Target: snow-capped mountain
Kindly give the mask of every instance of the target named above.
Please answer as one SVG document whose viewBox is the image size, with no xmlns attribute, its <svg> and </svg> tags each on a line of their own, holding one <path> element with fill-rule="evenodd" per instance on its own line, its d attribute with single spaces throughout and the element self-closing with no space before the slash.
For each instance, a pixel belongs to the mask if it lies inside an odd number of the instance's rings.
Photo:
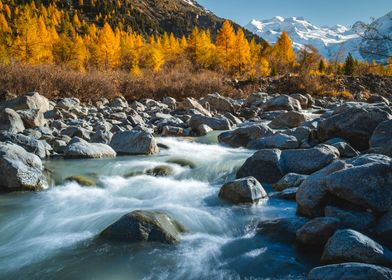
<svg viewBox="0 0 392 280">
<path fill-rule="evenodd" d="M 341 60 L 345 58 L 350 51 L 355 58 L 362 59 L 358 46 L 362 40 L 361 34 L 363 33 L 362 27 L 363 23 L 359 22 L 353 25 L 354 26 L 350 29 L 342 25 L 336 25 L 331 27 L 325 26 L 320 27 L 313 24 L 301 17 L 294 17 L 286 18 L 278 16 L 268 20 L 252 20 L 245 28 L 274 45 L 283 31 L 287 31 L 294 44 L 295 49 L 300 49 L 307 45 L 311 45 L 319 50 L 320 54 L 327 58 L 332 58 Z"/>
</svg>

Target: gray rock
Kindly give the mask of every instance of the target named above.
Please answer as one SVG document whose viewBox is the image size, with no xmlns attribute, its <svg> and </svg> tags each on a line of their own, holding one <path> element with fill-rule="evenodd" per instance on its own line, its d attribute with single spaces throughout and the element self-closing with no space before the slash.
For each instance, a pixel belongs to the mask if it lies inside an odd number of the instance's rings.
<svg viewBox="0 0 392 280">
<path fill-rule="evenodd" d="M 318 127 L 318 138 L 322 141 L 337 137 L 341 137 L 351 144 L 354 148 L 362 151 L 369 148 L 369 140 L 377 126 L 384 121 L 392 119 L 391 111 L 387 106 L 379 104 L 363 104 L 357 103 L 353 104 L 346 103 L 335 110 L 332 116 L 327 118 L 320 123 Z"/>
<path fill-rule="evenodd" d="M 246 105 L 250 106 L 252 105 L 257 106 L 266 102 L 267 100 L 268 94 L 263 92 L 256 92 L 258 93 L 254 93 L 250 94 L 246 100 Z"/>
<path fill-rule="evenodd" d="M 223 144 L 226 144 L 235 147 L 246 147 L 250 141 L 267 136 L 273 134 L 273 131 L 267 126 L 263 124 L 257 124 L 255 125 L 251 125 L 240 127 L 234 130 L 221 133 L 218 137 L 218 141 Z"/>
<path fill-rule="evenodd" d="M 67 144 L 68 143 L 63 140 L 55 140 L 52 144 L 53 150 L 57 153 L 61 154 L 64 153 L 65 149 L 67 145 Z"/>
<path fill-rule="evenodd" d="M 328 240 L 335 232 L 340 226 L 340 220 L 336 218 L 326 217 L 320 217 L 311 220 L 299 229 L 296 233 L 296 240 L 300 243 L 307 246 L 321 246 L 325 245 Z"/>
<path fill-rule="evenodd" d="M 293 93 L 295 94 L 290 94 L 290 98 L 291 97 L 299 101 L 301 105 L 302 108 L 305 109 L 309 107 L 312 105 L 309 106 L 309 99 L 308 97 L 298 93 Z"/>
<path fill-rule="evenodd" d="M 342 227 L 350 228 L 362 232 L 367 231 L 373 226 L 375 222 L 375 218 L 373 214 L 368 212 L 348 210 L 344 210 L 336 207 L 331 206 L 327 206 L 324 211 L 326 217 L 331 217 L 339 219 L 341 222 Z"/>
<path fill-rule="evenodd" d="M 116 152 L 109 146 L 105 144 L 97 143 L 90 143 L 80 138 L 74 138 L 66 147 L 64 151 L 64 157 L 67 158 L 111 158 L 116 157 Z"/>
<path fill-rule="evenodd" d="M 77 107 L 80 105 L 80 101 L 78 99 L 74 98 L 64 98 L 60 100 L 59 100 L 56 105 L 56 108 L 60 108 L 64 110 L 68 111 Z"/>
<path fill-rule="evenodd" d="M 211 116 L 210 112 L 204 108 L 201 104 L 194 99 L 192 98 L 185 98 L 183 101 L 179 102 L 177 108 L 185 110 L 194 109 L 206 116 Z"/>
<path fill-rule="evenodd" d="M 278 96 L 273 98 L 267 101 L 267 102 L 264 109 L 267 111 L 283 110 L 292 111 L 297 111 L 301 110 L 301 106 L 299 101 L 289 96 L 285 95 L 280 95 Z"/>
<path fill-rule="evenodd" d="M 176 99 L 175 99 L 171 97 L 164 97 L 162 101 L 162 102 L 168 106 L 170 107 L 168 108 L 175 109 L 176 109 L 176 103 L 177 103 Z"/>
<path fill-rule="evenodd" d="M 296 237 L 296 232 L 303 226 L 308 222 L 308 219 L 301 217 L 293 217 L 291 218 L 285 218 L 270 220 L 260 221 L 258 224 L 256 229 L 257 233 L 271 238 L 276 241 L 280 242 L 284 242 L 291 243 L 295 241 Z"/>
<path fill-rule="evenodd" d="M 90 141 L 94 143 L 96 143 L 109 144 L 113 135 L 114 134 L 109 131 L 99 130 L 95 132 L 91 135 Z"/>
<path fill-rule="evenodd" d="M 264 198 L 267 197 L 267 194 L 260 183 L 253 177 L 248 177 L 240 179 L 231 182 L 225 183 L 221 188 L 219 193 L 219 197 L 234 203 L 252 203 Z"/>
<path fill-rule="evenodd" d="M 25 128 L 22 120 L 18 114 L 18 113 L 13 110 L 14 109 L 7 108 L 6 109 L 0 110 L 0 130 L 3 130 L 8 131 L 12 133 L 16 133 L 23 132 Z"/>
<path fill-rule="evenodd" d="M 302 183 L 308 176 L 294 173 L 288 173 L 276 183 L 272 184 L 272 187 L 277 191 L 282 191 L 289 188 L 294 188 L 299 187 Z"/>
<path fill-rule="evenodd" d="M 390 245 L 392 245 L 392 210 L 391 208 L 388 212 L 383 215 L 377 223 L 376 227 L 376 231 L 379 238 L 383 241 Z"/>
<path fill-rule="evenodd" d="M 299 126 L 307 120 L 307 118 L 305 114 L 301 112 L 291 111 L 277 117 L 270 123 L 269 122 L 269 127 L 275 129 L 294 128 Z"/>
<path fill-rule="evenodd" d="M 337 230 L 334 235 L 330 238 L 325 246 L 321 259 L 322 262 L 327 263 L 357 262 L 390 266 L 392 263 L 392 252 L 382 246 L 368 237 L 356 231 L 349 229 L 342 230 Z"/>
<path fill-rule="evenodd" d="M 115 98 L 109 102 L 109 106 L 115 108 L 126 108 L 128 107 L 128 103 L 124 97 L 120 96 Z"/>
<path fill-rule="evenodd" d="M 167 215 L 161 212 L 137 210 L 123 216 L 117 221 L 105 229 L 100 235 L 102 237 L 109 240 L 128 242 L 158 242 L 170 244 L 174 244 L 179 242 L 179 234 L 184 232 L 184 228 L 178 223 Z"/>
<path fill-rule="evenodd" d="M 374 131 L 370 139 L 370 148 L 371 152 L 376 153 L 383 154 L 392 157 L 392 120 L 388 120 L 379 124 Z"/>
<path fill-rule="evenodd" d="M 328 200 L 328 195 L 326 183 L 325 179 L 327 175 L 331 174 L 337 171 L 349 167 L 346 163 L 342 161 L 337 161 L 314 173 L 307 177 L 299 187 L 296 197 L 297 205 L 297 213 L 307 216 L 311 217 L 315 217 L 323 215 L 326 204 Z"/>
<path fill-rule="evenodd" d="M 231 127 L 230 123 L 226 118 L 220 117 L 219 118 L 215 117 L 209 117 L 201 115 L 193 115 L 190 120 L 190 127 L 196 132 L 199 127 L 199 126 L 204 124 L 209 126 L 210 127 L 214 130 L 227 130 L 231 129 Z"/>
<path fill-rule="evenodd" d="M 365 208 L 369 208 L 375 211 L 382 212 L 388 211 L 392 205 L 392 163 L 374 162 L 338 171 L 330 175 L 326 179 L 326 185 L 329 192 L 335 196 L 354 204 Z"/>
<path fill-rule="evenodd" d="M 42 126 L 46 126 L 47 122 L 42 111 L 37 109 L 29 109 L 27 110 L 20 110 L 17 112 L 21 118 L 26 128 L 32 128 Z"/>
<path fill-rule="evenodd" d="M 214 130 L 212 128 L 205 124 L 202 124 L 198 126 L 197 129 L 194 130 L 195 133 L 196 131 L 196 135 L 199 136 L 204 136 L 208 134 L 210 132 Z"/>
<path fill-rule="evenodd" d="M 141 130 L 133 130 L 129 131 L 119 132 L 113 135 L 110 145 L 118 154 L 137 155 L 143 154 L 146 155 L 150 155 L 158 153 L 159 151 L 156 140 L 153 135 L 145 131 Z"/>
<path fill-rule="evenodd" d="M 250 141 L 247 146 L 248 149 L 255 149 L 257 150 L 262 149 L 275 148 L 283 150 L 286 149 L 294 149 L 299 148 L 299 144 L 296 137 L 280 133 L 278 133 L 273 135 Z"/>
<path fill-rule="evenodd" d="M 61 131 L 62 136 L 63 135 L 66 135 L 72 138 L 74 137 L 78 137 L 86 140 L 90 140 L 91 131 L 79 126 L 69 126 Z"/>
<path fill-rule="evenodd" d="M 16 144 L 8 143 L 0 143 L 0 190 L 8 192 L 9 191 L 39 190 L 47 188 L 48 184 L 44 175 L 43 174 L 43 166 L 39 157 L 31 153 L 29 153 L 24 149 Z"/>
<path fill-rule="evenodd" d="M 43 142 L 44 141 L 37 140 L 36 138 L 27 136 L 20 134 L 15 134 L 8 132 L 3 131 L 5 132 L 0 132 L 0 141 L 5 142 L 11 142 L 22 147 L 28 152 L 36 154 L 36 155 L 42 159 L 47 157 L 49 155 L 49 151 L 46 148 Z"/>
<path fill-rule="evenodd" d="M 12 109 L 16 111 L 19 110 L 23 110 L 34 109 L 39 110 L 44 113 L 45 112 L 50 110 L 50 107 L 49 100 L 45 97 L 36 92 L 32 92 L 8 101 L 0 105 L 0 107 L 12 108 Z"/>
<path fill-rule="evenodd" d="M 308 280 L 367 280 L 392 280 L 392 270 L 387 268 L 374 265 L 359 263 L 355 263 L 352 262 L 348 263 L 329 265 L 313 268 L 308 275 Z"/>
<path fill-rule="evenodd" d="M 389 100 L 382 96 L 375 94 L 371 95 L 367 100 L 368 103 L 385 103 L 386 105 L 390 105 L 390 104 Z"/>
<path fill-rule="evenodd" d="M 211 110 L 215 110 L 219 112 L 227 112 L 234 113 L 235 109 L 230 99 L 222 96 L 217 93 L 212 93 L 214 94 L 209 94 L 201 100 L 201 103 L 208 103 L 210 107 Z"/>
<path fill-rule="evenodd" d="M 173 136 L 178 137 L 187 136 L 188 134 L 186 130 L 184 128 L 180 127 L 168 126 L 164 126 L 162 129 L 162 136 Z"/>
</svg>

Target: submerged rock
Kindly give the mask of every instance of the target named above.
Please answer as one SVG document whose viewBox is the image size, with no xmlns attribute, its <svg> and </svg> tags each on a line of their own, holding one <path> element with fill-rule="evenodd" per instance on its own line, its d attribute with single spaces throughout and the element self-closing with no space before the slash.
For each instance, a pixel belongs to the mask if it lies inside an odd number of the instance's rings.
<svg viewBox="0 0 392 280">
<path fill-rule="evenodd" d="M 252 203 L 264 198 L 267 197 L 267 194 L 260 183 L 253 177 L 248 177 L 240 179 L 231 182 L 225 183 L 221 188 L 219 193 L 219 197 L 234 203 Z"/>
<path fill-rule="evenodd" d="M 270 237 L 270 238 L 280 242 L 285 242 L 290 243 L 295 241 L 296 237 L 296 232 L 303 226 L 308 222 L 308 219 L 301 217 L 294 217 L 290 218 L 284 218 L 272 220 L 267 220 L 259 222 L 257 226 L 257 233 L 263 235 Z"/>
<path fill-rule="evenodd" d="M 79 175 L 75 176 L 73 176 L 69 177 L 64 180 L 66 182 L 75 182 L 82 186 L 95 186 L 97 182 L 96 181 L 96 180 L 90 178 L 85 176 Z"/>
<path fill-rule="evenodd" d="M 100 236 L 106 239 L 115 241 L 132 242 L 159 242 L 163 243 L 174 244 L 179 242 L 179 234 L 185 231 L 184 227 L 164 213 L 155 211 L 136 210 L 121 217 L 121 218 L 101 232 Z"/>
<path fill-rule="evenodd" d="M 165 177 L 169 176 L 173 174 L 173 169 L 171 166 L 165 165 L 160 165 L 146 171 L 146 174 L 149 175 L 159 177 Z"/>
</svg>

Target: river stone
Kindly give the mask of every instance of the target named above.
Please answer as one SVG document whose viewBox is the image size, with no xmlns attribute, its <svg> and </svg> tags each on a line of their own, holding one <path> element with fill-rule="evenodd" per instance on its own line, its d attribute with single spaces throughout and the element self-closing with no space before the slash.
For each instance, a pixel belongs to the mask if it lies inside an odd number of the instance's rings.
<svg viewBox="0 0 392 280">
<path fill-rule="evenodd" d="M 202 124 L 198 126 L 196 130 L 193 130 L 196 132 L 197 136 L 204 136 L 208 134 L 209 132 L 213 131 L 213 129 L 207 125 L 206 124 Z"/>
<path fill-rule="evenodd" d="M 113 135 L 110 145 L 118 154 L 135 155 L 152 155 L 158 153 L 159 151 L 156 140 L 153 135 L 143 130 L 134 130 L 130 131 L 119 132 Z"/>
<path fill-rule="evenodd" d="M 113 108 L 126 108 L 128 107 L 128 103 L 124 97 L 120 96 L 115 98 L 109 102 L 109 106 Z"/>
<path fill-rule="evenodd" d="M 63 98 L 58 101 L 56 105 L 56 108 L 60 108 L 64 110 L 68 111 L 75 108 L 75 107 L 79 106 L 80 102 L 77 98 Z"/>
<path fill-rule="evenodd" d="M 0 109 L 0 130 L 3 130 L 8 131 L 12 133 L 16 133 L 23 132 L 25 128 L 22 120 L 18 113 L 13 110 L 14 109 L 7 108 L 5 109 Z"/>
<path fill-rule="evenodd" d="M 280 133 L 278 133 L 273 135 L 250 141 L 246 147 L 249 149 L 253 149 L 257 150 L 262 149 L 275 148 L 283 150 L 286 149 L 294 149 L 299 148 L 299 144 L 296 137 Z"/>
<path fill-rule="evenodd" d="M 82 186 L 95 186 L 97 182 L 93 179 L 85 176 L 79 175 L 75 175 L 77 176 L 72 176 L 65 179 L 64 181 L 67 182 L 75 182 Z"/>
<path fill-rule="evenodd" d="M 373 133 L 370 139 L 370 148 L 371 152 L 383 154 L 392 157 L 392 120 L 388 120 L 383 122 L 379 124 Z"/>
<path fill-rule="evenodd" d="M 185 98 L 183 101 L 179 102 L 177 108 L 180 109 L 187 110 L 194 109 L 206 116 L 211 116 L 210 112 L 203 107 L 200 103 L 193 98 Z"/>
<path fill-rule="evenodd" d="M 0 143 L 0 190 L 6 191 L 41 190 L 47 188 L 48 186 L 45 176 L 43 174 L 43 166 L 39 157 L 31 153 L 29 153 L 24 149 L 16 144 L 8 143 Z"/>
<path fill-rule="evenodd" d="M 166 214 L 161 212 L 153 211 L 136 210 L 125 215 L 101 232 L 100 236 L 106 239 L 117 241 L 130 242 L 158 242 L 170 244 L 174 244 L 179 242 L 179 234 L 184 232 L 184 228 L 178 223 Z"/>
<path fill-rule="evenodd" d="M 35 109 L 40 111 L 44 113 L 50 110 L 50 105 L 49 100 L 45 97 L 36 92 L 31 92 L 21 96 L 20 96 L 12 100 L 8 101 L 1 105 L 8 108 L 11 108 L 16 111 L 18 110 L 22 110 Z"/>
<path fill-rule="evenodd" d="M 229 145 L 233 147 L 246 147 L 250 141 L 266 136 L 274 134 L 273 132 L 267 125 L 263 124 L 256 124 L 254 125 L 249 125 L 238 128 L 234 130 L 221 133 L 218 137 L 218 140 L 220 143 Z"/>
<path fill-rule="evenodd" d="M 229 121 L 225 118 L 221 117 L 209 117 L 201 115 L 193 115 L 190 120 L 190 126 L 192 130 L 197 131 L 199 127 L 199 126 L 204 124 L 209 126 L 210 127 L 214 130 L 227 130 L 231 129 L 231 125 Z"/>
<path fill-rule="evenodd" d="M 368 237 L 356 231 L 349 229 L 344 229 L 342 230 L 337 230 L 334 235 L 330 238 L 325 246 L 321 259 L 322 262 L 327 263 L 356 262 L 392 266 L 392 252 Z"/>
<path fill-rule="evenodd" d="M 282 191 L 275 194 L 273 195 L 276 197 L 280 199 L 287 200 L 295 201 L 296 199 L 296 194 L 298 190 L 298 187 L 294 187 L 292 188 L 288 188 Z"/>
<path fill-rule="evenodd" d="M 309 98 L 303 95 L 298 93 L 293 93 L 295 94 L 290 94 L 289 96 L 299 101 L 301 105 L 302 108 L 305 109 L 309 107 Z"/>
<path fill-rule="evenodd" d="M 219 197 L 228 201 L 235 203 L 252 203 L 264 198 L 267 197 L 267 194 L 260 183 L 253 177 L 247 177 L 245 178 L 239 179 L 231 182 L 225 183 L 221 188 L 219 193 Z"/>
<path fill-rule="evenodd" d="M 308 177 L 307 175 L 303 175 L 295 173 L 288 173 L 276 183 L 272 184 L 272 187 L 277 191 L 282 191 L 289 188 L 294 188 L 299 187 L 304 180 Z"/>
<path fill-rule="evenodd" d="M 307 120 L 305 113 L 293 111 L 290 111 L 286 113 L 277 117 L 270 123 L 269 122 L 269 127 L 275 129 L 294 128 L 299 126 Z"/>
<path fill-rule="evenodd" d="M 325 206 L 328 201 L 328 195 L 326 183 L 326 176 L 335 172 L 343 169 L 349 167 L 346 163 L 342 161 L 336 161 L 324 168 L 312 174 L 305 179 L 301 184 L 298 189 L 296 197 L 297 205 L 297 213 L 302 215 L 311 217 L 315 217 L 323 215 Z"/>
<path fill-rule="evenodd" d="M 42 111 L 37 109 L 30 109 L 26 110 L 18 110 L 18 112 L 17 112 L 21 118 L 26 128 L 32 128 L 42 126 L 46 126 L 47 122 Z"/>
<path fill-rule="evenodd" d="M 219 112 L 227 112 L 234 113 L 235 109 L 230 99 L 222 96 L 217 93 L 212 93 L 214 94 L 209 94 L 201 100 L 201 103 L 208 103 L 210 107 L 211 110 L 215 110 Z"/>
<path fill-rule="evenodd" d="M 174 171 L 172 167 L 168 165 L 160 165 L 146 171 L 146 174 L 149 175 L 159 177 L 166 177 L 172 175 Z"/>
<path fill-rule="evenodd" d="M 91 131 L 82 127 L 78 126 L 69 126 L 61 131 L 62 136 L 63 135 L 66 135 L 72 138 L 74 137 L 78 137 L 86 140 L 90 140 Z"/>
<path fill-rule="evenodd" d="M 389 245 L 392 246 L 392 210 L 391 208 L 388 212 L 383 215 L 377 223 L 376 228 L 377 235 L 385 242 Z"/>
<path fill-rule="evenodd" d="M 307 279 L 310 280 L 392 280 L 392 270 L 384 267 L 369 264 L 350 262 L 351 263 L 346 263 L 329 265 L 313 268 L 308 275 Z"/>
<path fill-rule="evenodd" d="M 64 158 L 112 158 L 116 157 L 116 152 L 109 146 L 105 144 L 97 143 L 90 143 L 80 138 L 74 138 L 66 147 L 64 151 Z"/>
<path fill-rule="evenodd" d="M 391 111 L 387 106 L 378 104 L 361 104 L 357 103 L 353 104 L 346 103 L 336 109 L 333 113 L 333 115 L 320 122 L 317 133 L 320 140 L 323 141 L 336 137 L 341 137 L 351 144 L 356 149 L 362 151 L 369 148 L 369 140 L 377 126 L 384 121 L 392 119 Z"/>
<path fill-rule="evenodd" d="M 279 242 L 284 242 L 291 243 L 295 241 L 296 237 L 296 232 L 303 226 L 308 222 L 308 219 L 301 217 L 294 217 L 290 218 L 283 218 L 271 220 L 260 221 L 257 226 L 257 233 L 262 235 L 267 236 Z"/>
<path fill-rule="evenodd" d="M 326 185 L 329 192 L 335 196 L 354 204 L 365 208 L 369 208 L 375 211 L 382 212 L 388 211 L 392 206 L 392 163 L 374 162 L 338 171 L 326 177 Z"/>
<path fill-rule="evenodd" d="M 381 95 L 373 94 L 372 96 L 371 94 L 367 100 L 368 103 L 382 103 L 380 102 L 387 104 L 385 105 L 390 105 L 390 104 L 389 100 L 382 96 Z"/>
<path fill-rule="evenodd" d="M 9 132 L 3 131 L 4 132 L 0 132 L 0 141 L 4 142 L 8 141 L 13 143 L 22 147 L 28 152 L 36 154 L 36 155 L 42 159 L 47 157 L 49 155 L 49 151 L 46 148 L 44 142 L 33 137 L 27 136 L 20 134 L 14 134 Z"/>
<path fill-rule="evenodd" d="M 281 160 L 286 174 L 291 172 L 301 174 L 310 174 L 319 170 L 328 165 L 332 162 L 339 157 L 339 153 L 337 149 L 331 146 L 327 145 L 319 145 L 319 146 L 309 149 L 286 150 L 282 152 Z"/>
<path fill-rule="evenodd" d="M 246 177 L 251 176 L 255 177 L 259 182 L 268 183 L 274 183 L 281 179 L 284 175 L 282 171 L 279 163 L 281 155 L 281 151 L 277 149 L 265 149 L 257 152 L 249 158 L 244 163 L 237 173 L 237 178 L 242 178 Z"/>
<path fill-rule="evenodd" d="M 340 220 L 336 218 L 326 217 L 320 217 L 311 220 L 299 229 L 296 233 L 296 240 L 300 243 L 307 246 L 323 246 L 334 233 L 340 226 Z"/>
<path fill-rule="evenodd" d="M 283 110 L 292 111 L 299 111 L 301 110 L 301 106 L 299 101 L 287 95 L 280 95 L 278 96 L 273 98 L 267 101 L 267 102 L 264 109 L 267 111 Z"/>
<path fill-rule="evenodd" d="M 342 227 L 350 228 L 361 232 L 368 231 L 374 225 L 375 221 L 375 216 L 371 213 L 362 211 L 346 210 L 331 206 L 327 206 L 324 211 L 326 217 L 330 217 L 339 219 L 341 223 Z"/>
<path fill-rule="evenodd" d="M 247 106 L 251 106 L 252 105 L 257 106 L 266 102 L 267 100 L 268 94 L 263 92 L 258 92 L 250 94 L 246 100 L 246 104 Z"/>
</svg>

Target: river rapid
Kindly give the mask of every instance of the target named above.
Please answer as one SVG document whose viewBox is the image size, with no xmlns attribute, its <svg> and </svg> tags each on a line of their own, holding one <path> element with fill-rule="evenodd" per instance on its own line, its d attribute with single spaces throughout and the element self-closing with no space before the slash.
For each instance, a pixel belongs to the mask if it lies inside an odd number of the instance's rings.
<svg viewBox="0 0 392 280">
<path fill-rule="evenodd" d="M 45 163 L 56 185 L 45 191 L 36 193 L 29 192 L 4 194 L 0 196 L 0 279 L 108 279 L 112 280 L 133 279 L 304 279 L 312 266 L 312 261 L 301 255 L 293 244 L 275 242 L 265 236 L 254 233 L 257 221 L 295 216 L 295 203 L 275 198 L 266 199 L 254 205 L 232 205 L 218 199 L 218 192 L 223 183 L 234 178 L 236 171 L 254 151 L 228 148 L 217 144 L 215 132 L 206 137 L 197 139 L 158 138 L 158 142 L 168 146 L 155 156 L 130 156 L 107 160 L 52 160 Z M 139 209 L 164 211 L 185 226 L 187 230 L 178 245 L 163 245 L 154 243 L 130 244 L 107 242 L 97 239 L 100 232 L 124 214 Z M 143 175 L 127 177 L 123 175 L 152 168 L 163 164 L 172 166 L 173 174 L 167 177 L 158 177 Z M 86 175 L 98 178 L 97 187 L 83 187 L 74 182 L 64 183 L 63 179 L 75 175 Z M 179 160 L 192 162 L 194 169 L 174 162 Z M 269 185 L 263 185 L 270 195 L 273 191 Z"/>
</svg>

